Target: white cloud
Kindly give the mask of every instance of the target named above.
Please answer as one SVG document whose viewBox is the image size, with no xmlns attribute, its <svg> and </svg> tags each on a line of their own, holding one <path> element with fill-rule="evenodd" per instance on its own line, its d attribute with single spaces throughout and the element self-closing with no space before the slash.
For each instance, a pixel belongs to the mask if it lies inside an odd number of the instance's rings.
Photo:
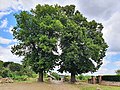
<svg viewBox="0 0 120 90">
<path fill-rule="evenodd" d="M 8 44 L 12 43 L 12 40 L 11 39 L 7 39 L 2 37 L 0 37 L 0 44 Z"/>
<path fill-rule="evenodd" d="M 84 14 L 89 17 L 93 19 L 93 18 L 98 19 L 104 19 L 104 20 L 109 18 L 109 16 L 110 18 L 112 14 L 115 13 L 120 6 L 119 0 L 113 1 L 115 0 L 105 0 L 107 1 L 103 0 L 79 0 L 78 7 L 79 5 L 79 8 L 83 14 Z"/>
<path fill-rule="evenodd" d="M 20 3 L 24 11 L 25 10 L 30 10 L 32 8 L 36 8 L 34 7 L 38 4 L 43 4 L 41 5 L 46 4 L 53 5 L 58 4 L 64 6 L 64 5 L 68 5 L 73 4 L 77 6 L 78 1 L 76 0 L 28 0 L 30 1 L 25 0 L 21 0 Z"/>
<path fill-rule="evenodd" d="M 5 48 L 0 46 L 0 60 L 3 60 L 4 62 L 8 61 L 12 61 L 17 63 L 21 63 L 21 61 L 23 57 L 19 57 L 15 55 L 14 56 L 11 52 L 11 49 L 9 45 L 7 48 Z"/>
<path fill-rule="evenodd" d="M 10 13 L 15 11 L 22 10 L 22 7 L 19 0 L 8 0 L 10 1 L 6 0 L 0 0 L 0 19 L 4 16 L 10 14 Z"/>
<path fill-rule="evenodd" d="M 8 21 L 6 17 L 3 21 L 1 21 L 0 29 L 1 28 L 6 28 L 8 23 Z"/>
<path fill-rule="evenodd" d="M 104 26 L 103 32 L 105 40 L 108 44 L 109 46 L 109 51 L 112 52 L 120 52 L 120 34 L 119 36 L 120 32 L 120 27 L 119 29 L 120 21 L 120 12 L 115 12 L 117 13 L 114 13 L 110 19 L 106 21 L 103 22 Z"/>
<path fill-rule="evenodd" d="M 13 34 L 12 30 L 13 28 L 12 24 L 8 29 L 9 30 L 5 30 L 5 32 L 7 32 L 11 34 Z"/>
<path fill-rule="evenodd" d="M 1 12 L 0 13 L 0 19 L 4 16 L 10 14 L 12 12 L 10 11 L 3 11 Z"/>
<path fill-rule="evenodd" d="M 0 8 L 1 11 L 16 10 L 21 10 L 21 6 L 19 0 L 8 0 L 10 1 L 6 0 L 0 0 L 0 5 L 1 3 Z"/>
<path fill-rule="evenodd" d="M 108 72 L 108 69 L 105 67 L 109 64 L 111 64 L 111 62 L 109 60 L 103 59 L 103 63 L 99 70 L 98 71 L 94 73 L 94 75 L 98 75 L 109 74 Z M 109 69 L 109 72 L 112 73 L 113 73 L 112 69 L 111 72 Z"/>
<path fill-rule="evenodd" d="M 99 72 L 95 72 L 94 75 L 114 75 L 115 74 L 115 70 L 114 69 L 110 69 L 103 67 L 105 68 L 101 68 L 97 71 Z"/>
<path fill-rule="evenodd" d="M 115 64 L 116 66 L 120 67 L 120 61 L 116 61 Z"/>
</svg>

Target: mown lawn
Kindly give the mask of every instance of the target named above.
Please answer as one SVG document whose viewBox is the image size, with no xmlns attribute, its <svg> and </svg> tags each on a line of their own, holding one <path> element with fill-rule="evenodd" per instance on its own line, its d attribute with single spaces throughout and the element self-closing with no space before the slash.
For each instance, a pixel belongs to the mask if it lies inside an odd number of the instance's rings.
<svg viewBox="0 0 120 90">
<path fill-rule="evenodd" d="M 120 90 L 120 87 L 116 86 L 106 86 L 100 85 L 94 84 L 96 85 L 84 83 L 81 83 L 77 85 L 78 88 L 79 86 L 80 90 L 97 90 L 95 89 L 100 88 L 100 90 Z"/>
</svg>

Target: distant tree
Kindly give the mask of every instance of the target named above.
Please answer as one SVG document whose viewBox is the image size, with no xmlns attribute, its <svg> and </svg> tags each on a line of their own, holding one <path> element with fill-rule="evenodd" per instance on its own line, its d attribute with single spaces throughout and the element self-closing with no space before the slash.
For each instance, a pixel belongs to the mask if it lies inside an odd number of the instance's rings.
<svg viewBox="0 0 120 90">
<path fill-rule="evenodd" d="M 18 63 L 12 63 L 9 65 L 9 69 L 14 72 L 16 71 L 20 71 L 22 69 L 22 65 L 21 65 Z"/>
<path fill-rule="evenodd" d="M 0 61 L 0 69 L 2 69 L 3 65 L 4 62 L 1 60 Z"/>
<path fill-rule="evenodd" d="M 118 69 L 117 71 L 116 69 L 116 74 L 119 75 L 120 75 L 120 69 Z"/>
<path fill-rule="evenodd" d="M 70 73 L 71 73 L 71 82 L 73 82 L 73 84 L 76 80 L 75 79 L 75 75 L 90 72 L 94 72 L 99 69 L 103 62 L 103 57 L 105 57 L 105 53 L 108 47 L 103 38 L 103 34 L 102 31 L 103 27 L 101 23 L 97 23 L 95 20 L 91 21 L 87 21 L 87 19 L 77 10 L 75 10 L 75 6 L 73 5 L 68 6 L 68 5 L 64 7 L 62 7 L 63 11 L 66 15 L 66 18 L 64 18 L 64 28 L 61 33 L 60 42 L 61 42 L 60 44 L 62 51 L 62 53 L 60 57 L 60 68 L 59 70 L 60 72 L 67 71 Z M 95 62 L 96 64 L 96 65 L 94 64 Z"/>
<path fill-rule="evenodd" d="M 11 62 L 7 61 L 9 62 L 4 62 L 3 65 L 5 68 L 10 67 L 8 66 L 14 62 Z"/>
</svg>

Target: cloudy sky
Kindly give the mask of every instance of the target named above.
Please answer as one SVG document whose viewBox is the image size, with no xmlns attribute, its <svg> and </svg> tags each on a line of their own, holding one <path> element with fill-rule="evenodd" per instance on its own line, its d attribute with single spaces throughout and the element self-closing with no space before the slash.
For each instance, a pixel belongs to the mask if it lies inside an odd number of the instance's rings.
<svg viewBox="0 0 120 90">
<path fill-rule="evenodd" d="M 76 9 L 80 11 L 84 16 L 88 18 L 88 20 L 96 20 L 97 22 L 101 22 L 104 26 L 103 32 L 105 41 L 106 41 L 109 46 L 106 56 L 103 61 L 104 63 L 100 69 L 99 68 L 98 72 L 94 73 L 95 75 L 102 74 L 115 74 L 115 70 L 120 69 L 120 30 L 119 25 L 120 27 L 120 5 L 119 0 L 0 0 L 0 60 L 7 61 L 12 61 L 20 63 L 19 62 L 23 59 L 14 55 L 10 52 L 10 48 L 15 42 L 16 44 L 16 40 L 13 40 L 13 38 L 11 30 L 16 24 L 16 23 L 15 19 L 13 15 L 14 13 L 18 13 L 22 10 L 26 10 L 28 11 L 32 8 L 33 8 L 38 4 L 48 4 L 52 5 L 56 4 L 63 5 L 68 5 L 72 4 L 76 5 Z"/>
</svg>

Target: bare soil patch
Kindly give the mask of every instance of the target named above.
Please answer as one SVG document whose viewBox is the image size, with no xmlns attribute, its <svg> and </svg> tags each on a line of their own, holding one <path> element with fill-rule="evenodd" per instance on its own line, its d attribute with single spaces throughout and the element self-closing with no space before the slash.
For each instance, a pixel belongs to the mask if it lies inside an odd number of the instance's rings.
<svg viewBox="0 0 120 90">
<path fill-rule="evenodd" d="M 21 83 L 10 83 L 0 84 L 0 90 L 81 90 L 79 88 L 73 85 L 60 82 L 45 83 L 41 83 L 35 82 L 37 83 L 33 82 L 35 83 L 27 83 L 23 82 Z"/>
</svg>

